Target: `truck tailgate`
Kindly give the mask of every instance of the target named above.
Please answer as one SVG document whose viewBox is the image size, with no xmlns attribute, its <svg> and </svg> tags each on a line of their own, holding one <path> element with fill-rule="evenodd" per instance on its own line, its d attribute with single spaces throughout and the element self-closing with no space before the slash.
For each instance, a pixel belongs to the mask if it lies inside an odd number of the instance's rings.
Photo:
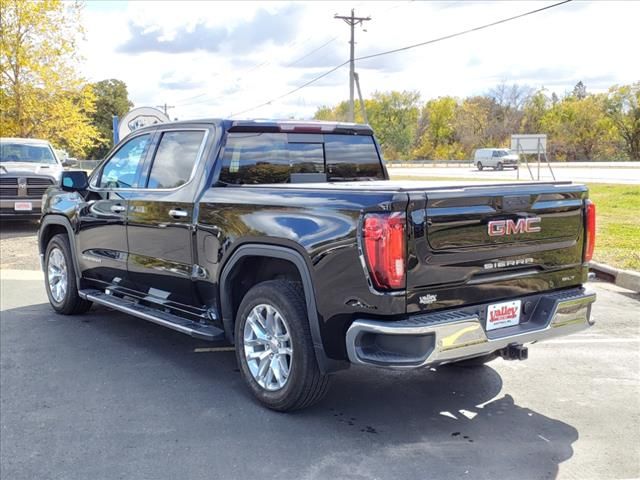
<svg viewBox="0 0 640 480">
<path fill-rule="evenodd" d="M 583 210 L 587 191 L 586 186 L 563 183 L 548 184 L 517 184 L 419 190 L 410 192 L 407 216 L 409 235 L 407 249 L 407 312 L 416 312 L 510 298 L 578 285 L 586 281 L 587 269 L 582 263 L 584 232 Z"/>
</svg>

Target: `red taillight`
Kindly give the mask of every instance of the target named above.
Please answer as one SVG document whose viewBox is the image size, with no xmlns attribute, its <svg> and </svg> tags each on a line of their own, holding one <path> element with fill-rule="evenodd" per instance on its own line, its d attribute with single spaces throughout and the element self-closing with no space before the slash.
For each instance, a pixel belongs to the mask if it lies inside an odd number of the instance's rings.
<svg viewBox="0 0 640 480">
<path fill-rule="evenodd" d="M 585 200 L 585 237 L 584 258 L 584 262 L 588 262 L 592 260 L 595 246 L 596 228 L 596 206 L 591 200 Z"/>
<path fill-rule="evenodd" d="M 364 251 L 372 282 L 376 288 L 386 290 L 405 288 L 405 246 L 406 242 L 405 235 L 406 218 L 404 213 L 399 212 L 383 213 L 367 214 L 364 219 L 363 232 Z"/>
</svg>

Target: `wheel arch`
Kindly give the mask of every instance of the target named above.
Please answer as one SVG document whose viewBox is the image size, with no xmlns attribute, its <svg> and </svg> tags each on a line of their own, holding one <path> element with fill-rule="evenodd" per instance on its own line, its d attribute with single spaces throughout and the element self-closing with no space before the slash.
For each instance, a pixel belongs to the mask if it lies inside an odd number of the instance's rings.
<svg viewBox="0 0 640 480">
<path fill-rule="evenodd" d="M 44 216 L 41 220 L 38 232 L 38 244 L 41 266 L 44 271 L 44 257 L 48 243 L 56 234 L 67 234 L 71 250 L 71 254 L 75 272 L 77 288 L 81 289 L 80 276 L 80 272 L 75 241 L 74 231 L 68 218 L 61 215 L 52 214 Z"/>
<path fill-rule="evenodd" d="M 243 259 L 245 260 L 249 257 L 258 257 L 266 259 L 275 259 L 289 263 L 296 271 L 303 289 L 314 350 L 320 370 L 324 373 L 342 368 L 337 366 L 339 362 L 328 358 L 325 353 L 322 340 L 314 287 L 309 267 L 302 254 L 293 248 L 267 244 L 244 244 L 237 248 L 225 263 L 218 282 L 220 294 L 220 307 L 224 329 L 228 339 L 233 342 L 233 337 L 235 318 L 232 284 L 232 279 L 237 272 L 236 268 L 241 267 Z"/>
</svg>

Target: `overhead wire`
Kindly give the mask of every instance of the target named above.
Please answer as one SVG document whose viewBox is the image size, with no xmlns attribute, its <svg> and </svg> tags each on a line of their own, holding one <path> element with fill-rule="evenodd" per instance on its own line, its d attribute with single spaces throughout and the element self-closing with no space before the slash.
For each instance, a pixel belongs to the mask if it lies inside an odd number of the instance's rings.
<svg viewBox="0 0 640 480">
<path fill-rule="evenodd" d="M 543 7 L 533 10 L 514 16 L 503 19 L 487 24 L 465 30 L 426 41 L 390 50 L 355 58 L 353 61 L 369 59 L 400 52 L 446 40 L 482 30 L 531 15 L 571 2 L 572 0 L 563 0 L 563 1 Z"/>
<path fill-rule="evenodd" d="M 294 65 L 317 52 L 326 47 L 339 38 L 337 36 L 330 39 L 324 43 L 301 56 L 300 57 L 285 65 L 285 67 L 290 67 Z M 240 84 L 246 76 L 267 65 L 273 63 L 270 61 L 265 61 L 253 67 L 245 72 L 239 79 Z M 196 104 L 202 104 L 213 103 L 226 95 L 222 95 L 203 101 L 184 103 L 178 103 L 177 106 L 188 106 Z M 186 98 L 181 100 L 181 102 L 194 100 L 211 94 L 208 93 L 203 93 L 201 94 Z M 302 42 L 303 45 L 307 43 L 311 38 L 310 36 L 308 39 Z M 290 46 L 295 46 L 298 42 L 293 42 Z M 218 76 L 219 74 L 214 75 Z"/>
<path fill-rule="evenodd" d="M 423 46 L 428 45 L 464 35 L 482 30 L 508 22 L 539 13 L 571 2 L 573 0 L 564 0 L 559 2 L 509 17 L 451 34 L 439 37 L 422 42 L 401 47 L 390 50 L 355 58 L 354 61 L 359 61 L 400 52 Z M 247 109 L 229 115 L 233 117 L 246 113 L 271 104 L 296 92 L 311 85 L 342 67 L 350 63 L 347 59 L 346 61 L 338 65 L 297 87 L 281 95 Z"/>
</svg>

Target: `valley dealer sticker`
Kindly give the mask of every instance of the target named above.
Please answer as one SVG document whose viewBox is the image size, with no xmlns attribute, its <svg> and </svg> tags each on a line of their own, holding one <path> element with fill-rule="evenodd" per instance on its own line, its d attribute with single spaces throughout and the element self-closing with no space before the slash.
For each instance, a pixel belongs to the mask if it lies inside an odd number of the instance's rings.
<svg viewBox="0 0 640 480">
<path fill-rule="evenodd" d="M 489 305 L 487 309 L 487 313 L 486 330 L 488 331 L 500 328 L 516 325 L 520 322 L 521 300 L 517 300 L 515 301 L 511 301 Z"/>
</svg>

